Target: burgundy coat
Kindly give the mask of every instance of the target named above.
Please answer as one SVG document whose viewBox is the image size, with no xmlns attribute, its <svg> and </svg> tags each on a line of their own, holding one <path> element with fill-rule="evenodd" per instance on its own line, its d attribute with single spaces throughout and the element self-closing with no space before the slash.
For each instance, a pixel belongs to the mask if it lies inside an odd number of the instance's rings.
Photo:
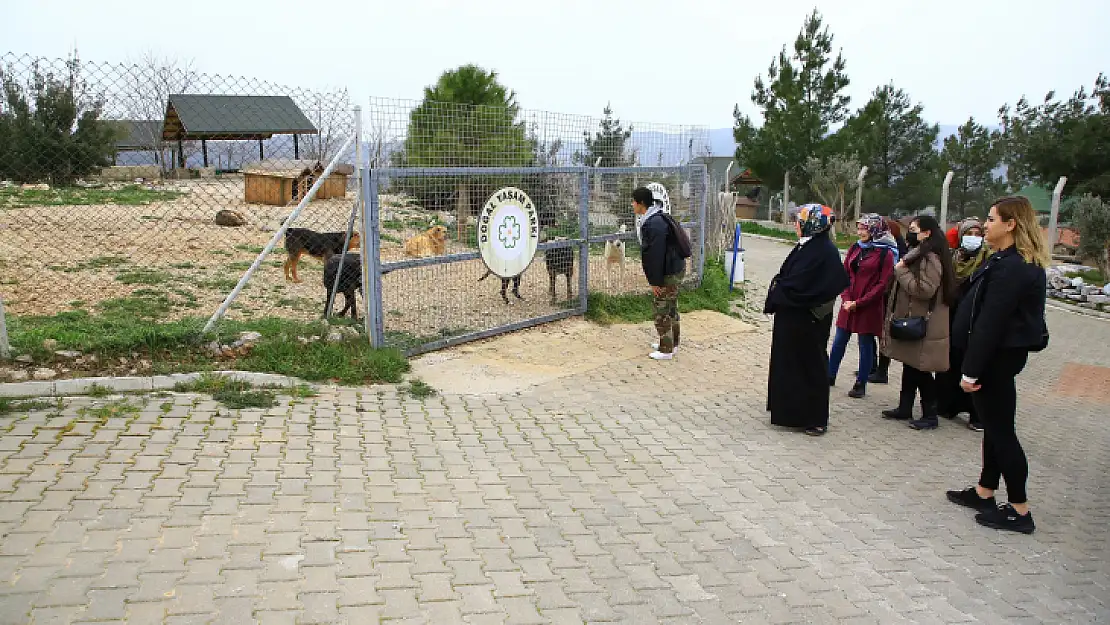
<svg viewBox="0 0 1110 625">
<path fill-rule="evenodd" d="M 837 318 L 836 326 L 856 334 L 881 335 L 884 318 L 884 295 L 888 283 L 893 273 L 894 255 L 889 249 L 877 246 L 869 249 L 866 257 L 861 260 L 858 271 L 853 269 L 854 260 L 862 254 L 863 248 L 854 244 L 849 250 L 844 263 L 850 279 L 849 287 L 840 295 L 842 303 Z M 843 308 L 843 302 L 856 301 L 856 308 L 849 312 Z"/>
</svg>

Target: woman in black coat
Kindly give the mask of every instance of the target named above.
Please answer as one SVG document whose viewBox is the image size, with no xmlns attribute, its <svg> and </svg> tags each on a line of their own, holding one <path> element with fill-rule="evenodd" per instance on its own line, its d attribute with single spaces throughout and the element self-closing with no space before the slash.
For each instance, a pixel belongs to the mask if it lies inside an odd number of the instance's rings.
<svg viewBox="0 0 1110 625">
<path fill-rule="evenodd" d="M 955 503 L 979 510 L 976 520 L 984 526 L 1029 534 L 1035 529 L 1026 494 L 1028 464 L 1015 430 L 1016 400 L 1015 378 L 1024 368 L 1030 352 L 1040 351 L 1047 346 L 1048 332 L 1045 320 L 1046 281 L 1045 269 L 1050 261 L 1049 252 L 1033 208 L 1027 198 L 1015 196 L 1000 199 L 992 206 L 985 227 L 985 239 L 994 252 L 986 262 L 970 279 L 967 292 L 956 313 L 953 340 L 963 352 L 961 388 L 971 395 L 984 429 L 982 449 L 983 465 L 978 485 L 964 490 L 947 492 L 948 498 Z M 994 496 L 1001 478 L 1005 479 L 1009 503 L 996 506 Z"/>
<path fill-rule="evenodd" d="M 775 315 L 771 350 L 767 407 L 774 425 L 803 428 L 808 435 L 822 436 L 827 430 L 829 411 L 828 355 L 826 351 L 833 318 L 833 305 L 837 297 L 850 283 L 838 250 L 829 235 L 835 218 L 830 208 L 815 203 L 801 207 L 796 225 L 799 241 L 784 262 L 779 272 L 772 281 L 763 312 Z"/>
</svg>

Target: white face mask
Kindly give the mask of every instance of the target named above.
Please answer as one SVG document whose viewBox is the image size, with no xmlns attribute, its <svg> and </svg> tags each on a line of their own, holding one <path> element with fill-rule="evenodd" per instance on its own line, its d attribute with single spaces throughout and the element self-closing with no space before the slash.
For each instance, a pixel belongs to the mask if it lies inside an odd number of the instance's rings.
<svg viewBox="0 0 1110 625">
<path fill-rule="evenodd" d="M 966 235 L 962 237 L 962 249 L 969 252 L 976 252 L 982 245 L 984 237 L 972 235 Z"/>
</svg>

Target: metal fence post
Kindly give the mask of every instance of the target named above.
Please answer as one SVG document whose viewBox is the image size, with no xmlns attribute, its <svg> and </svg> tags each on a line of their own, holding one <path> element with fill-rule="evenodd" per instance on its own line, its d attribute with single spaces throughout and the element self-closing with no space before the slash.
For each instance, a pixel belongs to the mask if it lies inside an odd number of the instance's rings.
<svg viewBox="0 0 1110 625">
<path fill-rule="evenodd" d="M 372 348 L 380 348 L 384 346 L 384 329 L 380 245 L 378 175 L 372 168 L 366 167 L 362 175 L 364 182 L 364 192 L 363 205 L 368 210 L 364 210 L 363 231 L 368 242 L 366 265 L 369 276 L 363 286 L 368 300 L 366 314 Z"/>
<path fill-rule="evenodd" d="M 1050 218 L 1048 226 L 1048 234 L 1049 252 L 1052 254 L 1058 242 L 1058 220 L 1062 194 L 1067 181 L 1067 177 L 1060 177 L 1056 186 L 1053 192 L 1052 198 Z"/>
<path fill-rule="evenodd" d="M 790 172 L 786 171 L 784 174 L 784 185 L 783 208 L 782 224 L 789 224 L 789 208 L 790 186 Z"/>
<path fill-rule="evenodd" d="M 5 360 L 11 358 L 11 352 L 7 329 L 5 313 L 2 295 L 0 297 L 0 358 Z"/>
<path fill-rule="evenodd" d="M 590 182 L 588 172 L 582 172 L 580 180 L 579 215 L 579 235 L 582 240 L 579 251 L 579 306 L 580 314 L 586 314 L 588 307 L 589 261 L 589 204 Z"/>
<path fill-rule="evenodd" d="M 703 193 L 702 191 L 699 212 L 699 252 L 698 285 L 700 286 L 704 279 L 706 247 L 707 219 L 707 206 L 710 181 L 708 169 L 706 166 L 702 166 L 702 171 Z"/>
<path fill-rule="evenodd" d="M 954 171 L 948 171 L 943 182 L 942 191 L 940 213 L 939 218 L 942 229 L 946 228 L 948 211 L 949 193 L 950 185 L 954 176 Z"/>
</svg>

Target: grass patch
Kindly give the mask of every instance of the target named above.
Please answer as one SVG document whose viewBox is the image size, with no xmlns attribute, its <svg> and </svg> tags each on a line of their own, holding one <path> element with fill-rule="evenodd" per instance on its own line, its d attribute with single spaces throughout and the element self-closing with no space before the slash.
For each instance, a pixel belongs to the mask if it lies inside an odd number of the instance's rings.
<svg viewBox="0 0 1110 625">
<path fill-rule="evenodd" d="M 1070 272 L 1064 275 L 1069 278 L 1073 278 L 1078 277 L 1083 279 L 1084 284 L 1094 286 L 1104 286 L 1107 282 L 1106 278 L 1098 269 L 1090 268 L 1076 272 Z"/>
<path fill-rule="evenodd" d="M 118 189 L 70 187 L 54 188 L 48 190 L 24 189 L 18 187 L 0 188 L 0 206 L 10 208 L 19 208 L 39 206 L 108 205 L 144 205 L 156 202 L 170 201 L 182 196 L 180 192 L 153 190 L 137 185 L 129 185 Z"/>
<path fill-rule="evenodd" d="M 264 250 L 263 246 L 252 245 L 246 244 L 238 244 L 233 247 L 237 250 L 254 254 L 259 254 Z"/>
<path fill-rule="evenodd" d="M 380 240 L 396 244 L 403 244 L 403 241 L 399 238 L 395 236 L 391 235 L 387 233 L 380 233 L 379 237 Z"/>
<path fill-rule="evenodd" d="M 86 393 L 88 396 L 95 397 L 104 397 L 114 393 L 114 391 L 106 386 L 94 383 L 87 388 Z"/>
<path fill-rule="evenodd" d="M 729 290 L 728 279 L 724 272 L 723 264 L 707 260 L 701 286 L 696 289 L 680 290 L 678 304 L 680 313 L 702 310 L 711 310 L 725 314 L 731 314 L 731 303 L 735 300 L 744 298 L 744 292 L 740 289 Z M 638 323 L 653 320 L 651 294 L 628 294 L 615 296 L 593 291 L 589 296 L 586 318 L 591 321 L 605 325 L 616 323 Z"/>
<path fill-rule="evenodd" d="M 115 276 L 116 281 L 126 284 L 158 285 L 170 280 L 172 276 L 168 273 L 163 271 L 143 268 L 120 273 Z"/>
<path fill-rule="evenodd" d="M 268 408 L 277 405 L 275 394 L 271 389 L 256 389 L 247 382 L 224 376 L 205 374 L 193 382 L 176 384 L 174 390 L 181 392 L 193 392 L 209 394 L 217 401 L 232 409 L 253 408 Z"/>
<path fill-rule="evenodd" d="M 129 263 L 129 259 L 125 257 L 111 256 L 100 256 L 68 266 L 54 265 L 48 266 L 51 270 L 69 273 L 78 272 L 88 270 L 95 270 L 122 266 Z"/>
<path fill-rule="evenodd" d="M 434 396 L 438 393 L 435 389 L 420 379 L 413 379 L 401 390 L 413 399 L 423 400 Z"/>
<path fill-rule="evenodd" d="M 111 418 L 135 415 L 139 412 L 139 407 L 126 399 L 119 399 L 97 407 L 83 407 L 78 410 L 78 414 L 81 420 L 94 422 L 101 426 L 106 425 Z"/>
<path fill-rule="evenodd" d="M 51 407 L 55 404 L 42 400 L 19 400 L 7 397 L 0 397 L 0 416 L 5 415 L 19 411 L 26 411 L 43 410 Z"/>
<path fill-rule="evenodd" d="M 206 289 L 215 290 L 223 293 L 230 292 L 238 284 L 240 277 L 213 277 L 211 278 L 199 279 L 194 282 L 195 286 Z M 242 289 L 245 291 L 250 288 L 251 284 L 249 283 Z"/>
</svg>

